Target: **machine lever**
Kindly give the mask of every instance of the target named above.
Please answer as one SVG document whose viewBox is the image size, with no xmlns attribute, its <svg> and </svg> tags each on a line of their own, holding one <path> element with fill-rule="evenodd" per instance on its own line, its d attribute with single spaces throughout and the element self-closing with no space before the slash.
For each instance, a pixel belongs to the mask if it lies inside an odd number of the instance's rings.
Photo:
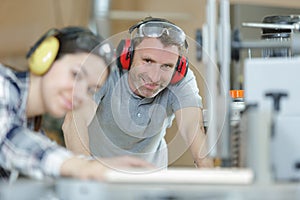
<svg viewBox="0 0 300 200">
<path fill-rule="evenodd" d="M 275 111 L 279 111 L 280 109 L 280 101 L 282 97 L 287 97 L 288 95 L 287 93 L 277 92 L 269 92 L 264 95 L 267 97 L 272 97 L 274 101 L 273 100 L 274 104 L 274 109 Z"/>
</svg>

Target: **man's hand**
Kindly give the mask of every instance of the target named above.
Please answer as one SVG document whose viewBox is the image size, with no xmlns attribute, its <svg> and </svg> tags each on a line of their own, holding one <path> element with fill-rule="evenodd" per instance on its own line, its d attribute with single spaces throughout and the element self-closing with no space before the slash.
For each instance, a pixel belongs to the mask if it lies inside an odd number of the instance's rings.
<svg viewBox="0 0 300 200">
<path fill-rule="evenodd" d="M 195 161 L 194 162 L 195 166 L 198 168 L 210 168 L 214 167 L 214 164 L 213 159 L 209 158 L 202 158 L 204 159 L 199 159 Z"/>
<path fill-rule="evenodd" d="M 145 161 L 135 157 L 127 156 L 120 156 L 122 157 L 105 158 L 99 159 L 99 163 L 100 161 L 101 163 L 109 168 L 130 168 L 153 168 L 155 167 L 151 164 Z"/>
<path fill-rule="evenodd" d="M 101 159 L 89 160 L 85 158 L 73 157 L 65 161 L 61 167 L 61 176 L 72 177 L 74 178 L 85 179 L 99 180 L 101 181 L 105 180 L 105 174 L 107 170 L 112 169 L 124 169 L 128 170 L 136 168 L 147 169 L 153 168 L 154 166 L 147 162 L 137 158 L 128 156 L 122 156 L 124 157 L 105 158 Z"/>
</svg>

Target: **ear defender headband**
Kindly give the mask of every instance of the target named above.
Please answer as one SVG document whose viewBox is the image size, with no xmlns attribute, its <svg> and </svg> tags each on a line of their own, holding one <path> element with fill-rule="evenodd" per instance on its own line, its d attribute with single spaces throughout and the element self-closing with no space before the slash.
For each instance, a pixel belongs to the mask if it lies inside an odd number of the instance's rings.
<svg viewBox="0 0 300 200">
<path fill-rule="evenodd" d="M 138 37 L 154 37 L 158 38 L 165 32 L 175 41 L 182 45 L 187 49 L 188 47 L 187 41 L 186 41 L 184 32 L 178 27 L 172 23 L 166 20 L 158 18 L 146 18 L 146 19 L 136 24 L 129 28 L 130 35 L 136 28 L 137 30 Z M 126 40 L 121 40 L 117 48 L 117 65 L 120 71 L 129 70 L 131 66 L 133 58 L 134 52 L 134 45 L 131 39 L 124 39 Z M 173 76 L 170 83 L 175 84 L 179 82 L 186 76 L 188 69 L 188 59 L 184 56 L 179 56 L 177 62 Z M 166 27 L 170 27 L 170 31 L 166 28 Z M 164 26 L 161 25 L 166 25 Z"/>
<path fill-rule="evenodd" d="M 26 57 L 28 60 L 29 68 L 31 72 L 37 75 L 41 75 L 45 74 L 53 63 L 58 53 L 60 44 L 59 45 L 59 40 L 54 36 L 60 32 L 56 29 L 51 29 L 43 35 L 30 50 L 27 54 Z"/>
</svg>

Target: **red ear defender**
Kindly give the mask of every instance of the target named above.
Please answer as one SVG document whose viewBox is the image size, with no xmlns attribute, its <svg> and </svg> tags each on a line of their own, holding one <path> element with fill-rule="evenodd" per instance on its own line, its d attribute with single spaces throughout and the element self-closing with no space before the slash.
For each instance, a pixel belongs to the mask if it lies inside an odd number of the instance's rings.
<svg viewBox="0 0 300 200">
<path fill-rule="evenodd" d="M 170 83 L 173 84 L 175 84 L 179 82 L 186 76 L 188 69 L 188 62 L 187 58 L 186 58 L 183 56 L 179 56 L 176 66 L 176 68 Z"/>
<path fill-rule="evenodd" d="M 124 39 L 126 40 L 121 40 L 117 48 L 117 65 L 120 70 L 129 70 L 131 65 L 133 54 L 133 47 L 130 39 Z"/>
</svg>

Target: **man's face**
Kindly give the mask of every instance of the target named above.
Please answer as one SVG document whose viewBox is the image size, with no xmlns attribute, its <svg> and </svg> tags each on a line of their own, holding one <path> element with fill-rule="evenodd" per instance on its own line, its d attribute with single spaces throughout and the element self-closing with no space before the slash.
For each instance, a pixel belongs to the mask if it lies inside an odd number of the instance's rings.
<svg viewBox="0 0 300 200">
<path fill-rule="evenodd" d="M 131 90 L 136 94 L 142 97 L 150 98 L 155 96 L 161 91 L 168 86 L 172 78 L 176 65 L 178 58 L 178 47 L 174 45 L 168 46 L 164 46 L 159 39 L 155 38 L 145 38 L 135 49 L 132 66 L 129 71 L 129 77 L 128 79 Z"/>
</svg>

